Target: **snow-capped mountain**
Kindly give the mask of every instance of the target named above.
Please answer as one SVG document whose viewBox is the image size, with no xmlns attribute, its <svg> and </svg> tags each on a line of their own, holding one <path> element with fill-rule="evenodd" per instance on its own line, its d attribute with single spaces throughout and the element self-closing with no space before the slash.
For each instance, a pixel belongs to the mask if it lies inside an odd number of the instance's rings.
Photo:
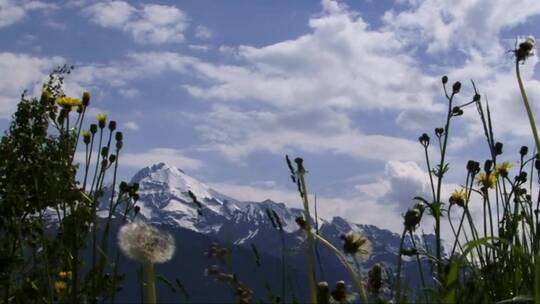
<svg viewBox="0 0 540 304">
<path fill-rule="evenodd" d="M 261 202 L 242 202 L 216 191 L 204 183 L 190 176 L 180 169 L 163 163 L 141 169 L 130 182 L 139 184 L 139 199 L 136 205 L 140 207 L 139 217 L 154 224 L 164 226 L 181 238 L 191 238 L 190 251 L 196 246 L 193 242 L 203 244 L 215 240 L 223 244 L 229 244 L 237 249 L 237 255 L 244 255 L 240 259 L 244 260 L 250 255 L 251 247 L 255 247 L 267 261 L 271 261 L 269 270 L 276 271 L 270 266 L 280 261 L 283 250 L 287 251 L 287 264 L 301 273 L 305 272 L 305 234 L 299 228 L 294 219 L 303 214 L 303 210 L 289 207 L 282 203 L 278 203 L 268 200 Z M 330 220 L 319 219 L 319 230 L 322 236 L 337 246 L 341 246 L 341 236 L 352 230 L 361 232 L 371 241 L 373 253 L 363 264 L 365 273 L 374 263 L 383 263 L 393 268 L 397 261 L 400 235 L 368 225 L 358 225 L 340 217 L 335 217 Z M 337 258 L 327 249 L 319 246 L 318 253 L 320 259 L 318 277 L 330 282 L 345 279 L 347 275 Z M 417 266 L 414 261 L 404 261 L 404 272 L 409 274 L 409 287 L 417 286 L 419 281 L 416 274 Z M 255 283 L 261 278 L 245 265 L 235 270 L 245 277 L 252 276 Z M 281 233 L 272 223 L 269 213 L 276 214 L 284 229 Z M 192 253 L 187 260 L 197 260 L 201 257 Z M 261 292 L 265 293 L 265 283 L 259 281 Z M 198 280 L 193 288 L 205 285 Z M 428 237 L 427 244 L 433 244 L 432 237 Z M 200 204 L 196 203 L 190 192 L 194 195 Z M 196 274 L 200 269 L 189 269 Z M 300 283 L 299 292 L 304 286 Z M 279 276 L 274 280 L 281 281 Z"/>
</svg>

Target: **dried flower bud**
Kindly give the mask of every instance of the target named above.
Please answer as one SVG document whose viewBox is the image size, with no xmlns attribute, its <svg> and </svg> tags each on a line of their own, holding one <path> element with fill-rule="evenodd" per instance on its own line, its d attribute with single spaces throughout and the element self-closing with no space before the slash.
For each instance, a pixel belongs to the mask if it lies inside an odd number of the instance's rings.
<svg viewBox="0 0 540 304">
<path fill-rule="evenodd" d="M 522 157 L 526 155 L 528 152 L 528 147 L 526 146 L 522 146 L 520 149 L 519 153 Z"/>
<path fill-rule="evenodd" d="M 461 83 L 458 81 L 454 83 L 452 87 L 453 94 L 455 94 L 459 93 L 459 92 L 461 88 Z"/>
<path fill-rule="evenodd" d="M 501 155 L 503 152 L 503 144 L 500 142 L 496 142 L 494 146 L 494 149 L 495 155 Z"/>
<path fill-rule="evenodd" d="M 91 133 L 89 130 L 86 130 L 82 132 L 83 137 L 83 141 L 87 146 L 90 143 L 92 134 Z"/>
<path fill-rule="evenodd" d="M 441 137 L 444 133 L 444 128 L 435 128 L 435 133 L 437 137 Z"/>
<path fill-rule="evenodd" d="M 444 75 L 441 80 L 443 84 L 446 84 L 448 81 L 448 77 L 445 75 Z"/>
<path fill-rule="evenodd" d="M 424 146 L 426 149 L 429 146 L 430 140 L 429 136 L 425 133 L 424 133 L 419 137 L 419 141 L 423 147 Z"/>
<path fill-rule="evenodd" d="M 377 263 L 369 270 L 368 275 L 368 287 L 369 291 L 375 294 L 378 294 L 383 285 L 383 270 L 381 266 Z"/>
<path fill-rule="evenodd" d="M 351 231 L 341 237 L 344 242 L 343 246 L 343 250 L 346 254 L 357 255 L 363 257 L 368 257 L 371 253 L 371 244 L 368 239 L 358 232 Z"/>
<path fill-rule="evenodd" d="M 91 124 L 90 127 L 90 132 L 93 134 L 95 134 L 97 131 L 98 126 L 95 124 Z"/>
<path fill-rule="evenodd" d="M 330 293 L 328 284 L 326 281 L 322 281 L 317 284 L 317 303 L 322 304 L 328 304 L 330 299 Z"/>
<path fill-rule="evenodd" d="M 116 160 L 116 156 L 115 154 L 111 154 L 110 156 L 109 154 L 109 163 L 114 163 Z"/>
<path fill-rule="evenodd" d="M 82 100 L 82 104 L 85 108 L 86 107 L 89 105 L 91 95 L 90 92 L 87 91 L 83 93 Z"/>
<path fill-rule="evenodd" d="M 525 61 L 528 57 L 532 55 L 535 48 L 535 41 L 534 37 L 530 36 L 526 38 L 526 40 L 520 43 L 518 49 L 514 50 L 514 53 L 516 57 L 516 60 L 519 62 Z"/>
<path fill-rule="evenodd" d="M 108 154 L 108 152 L 109 152 L 107 147 L 102 147 L 101 151 L 101 155 L 104 159 Z"/>
<path fill-rule="evenodd" d="M 112 120 L 109 122 L 109 126 L 108 127 L 111 132 L 115 130 L 117 126 L 117 125 L 116 121 Z"/>
<path fill-rule="evenodd" d="M 121 132 L 116 132 L 115 135 L 115 140 L 118 141 L 122 141 L 123 139 L 123 133 Z"/>
<path fill-rule="evenodd" d="M 331 294 L 333 299 L 338 302 L 342 302 L 346 301 L 347 297 L 347 290 L 346 285 L 344 281 L 337 281 L 335 287 Z"/>
<path fill-rule="evenodd" d="M 416 228 L 419 224 L 421 220 L 423 212 L 423 208 L 422 206 L 417 204 L 416 206 L 411 209 L 409 209 L 406 213 L 404 217 L 404 225 L 407 230 L 412 231 L 416 229 Z"/>
</svg>

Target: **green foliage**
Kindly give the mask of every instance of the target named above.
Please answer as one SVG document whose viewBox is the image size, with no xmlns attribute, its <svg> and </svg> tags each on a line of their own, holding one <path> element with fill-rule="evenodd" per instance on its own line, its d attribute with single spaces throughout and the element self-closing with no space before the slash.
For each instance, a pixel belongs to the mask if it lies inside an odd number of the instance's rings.
<svg viewBox="0 0 540 304">
<path fill-rule="evenodd" d="M 109 263 L 107 248 L 91 241 L 89 236 L 97 234 L 96 209 L 101 196 L 104 192 L 103 181 L 107 170 L 114 164 L 113 189 L 115 184 L 118 155 L 122 145 L 121 132 L 116 132 L 117 148 L 114 156 L 104 152 L 100 168 L 94 173 L 95 184 L 90 190 L 86 190 L 86 181 L 82 185 L 77 180 L 78 166 L 73 162 L 90 96 L 87 92 L 79 99 L 65 96 L 62 88 L 65 76 L 71 73 L 72 67 L 63 66 L 55 70 L 44 85 L 40 99 L 30 98 L 23 93 L 9 128 L 0 141 L 0 231 L 0 295 L 3 303 L 66 302 L 85 302 L 98 298 L 106 298 L 114 295 L 123 276 L 116 271 L 117 263 Z M 80 259 L 82 251 L 89 246 L 96 248 L 94 252 L 94 263 L 90 264 Z M 90 157 L 94 152 L 85 140 L 86 153 L 85 166 L 85 181 L 89 173 Z M 109 140 L 107 146 L 96 146 L 98 152 L 105 147 L 110 150 L 110 139 L 117 123 L 110 121 L 109 126 Z M 115 205 L 120 204 L 120 198 L 129 199 L 132 205 L 135 192 L 128 194 L 121 191 L 117 197 Z M 113 270 L 113 275 L 106 273 L 107 268 Z M 110 224 L 110 216 L 106 225 Z"/>
</svg>

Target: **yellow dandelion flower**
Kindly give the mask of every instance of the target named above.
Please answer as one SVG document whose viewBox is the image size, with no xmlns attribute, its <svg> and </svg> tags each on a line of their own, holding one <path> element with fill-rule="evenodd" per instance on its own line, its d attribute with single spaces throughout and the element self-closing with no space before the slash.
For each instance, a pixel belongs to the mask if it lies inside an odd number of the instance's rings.
<svg viewBox="0 0 540 304">
<path fill-rule="evenodd" d="M 64 281 L 56 281 L 55 284 L 55 289 L 57 293 L 61 294 L 65 292 L 67 288 L 67 283 Z"/>
<path fill-rule="evenodd" d="M 73 107 L 77 107 L 82 105 L 82 103 L 80 99 L 66 96 L 61 96 L 63 97 L 59 97 L 56 99 L 56 103 L 60 106 L 67 109 L 71 109 Z"/>
<path fill-rule="evenodd" d="M 65 280 L 71 280 L 72 278 L 72 272 L 70 271 L 61 271 L 63 272 L 59 272 L 59 274 L 58 274 L 60 278 L 60 279 Z"/>
<path fill-rule="evenodd" d="M 348 254 L 355 255 L 359 257 L 364 259 L 369 257 L 371 253 L 371 244 L 369 240 L 364 236 L 357 232 L 351 231 L 346 234 L 342 236 L 344 242 L 343 247 L 344 252 Z"/>
<path fill-rule="evenodd" d="M 501 164 L 496 166 L 495 173 L 504 177 L 508 175 L 508 170 L 513 167 L 513 164 L 509 162 L 504 162 Z"/>
<path fill-rule="evenodd" d="M 465 190 L 461 189 L 463 190 L 455 190 L 451 195 L 449 199 L 450 204 L 455 204 L 462 207 L 466 206 L 468 194 Z"/>
<path fill-rule="evenodd" d="M 493 188 L 495 185 L 497 181 L 497 174 L 495 173 L 489 173 L 483 172 L 479 174 L 478 179 L 478 184 L 483 186 L 487 188 Z"/>
</svg>

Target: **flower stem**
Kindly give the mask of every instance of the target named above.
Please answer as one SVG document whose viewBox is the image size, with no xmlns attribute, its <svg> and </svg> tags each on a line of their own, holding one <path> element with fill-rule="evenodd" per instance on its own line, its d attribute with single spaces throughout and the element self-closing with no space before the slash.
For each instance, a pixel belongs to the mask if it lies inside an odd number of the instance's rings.
<svg viewBox="0 0 540 304">
<path fill-rule="evenodd" d="M 151 261 L 147 261 L 146 265 L 147 271 L 147 299 L 149 304 L 155 304 L 156 302 L 155 280 L 154 269 L 154 265 Z"/>
<path fill-rule="evenodd" d="M 328 241 L 319 235 L 313 233 L 309 230 L 309 234 L 313 235 L 317 240 L 330 249 L 336 254 L 343 264 L 348 271 L 353 280 L 355 285 L 359 292 L 362 299 L 362 303 L 369 303 L 366 292 L 363 285 L 360 271 L 356 272 L 352 269 L 351 265 L 348 263 L 346 258 L 341 251 L 340 251 Z"/>
<path fill-rule="evenodd" d="M 519 62 L 516 58 L 516 73 L 519 86 L 520 90 L 522 96 L 529 120 L 534 138 L 535 139 L 536 149 L 538 151 L 540 151 L 540 140 L 538 134 L 534 117 L 531 109 L 525 89 L 523 83 L 520 73 L 519 64 Z"/>
<path fill-rule="evenodd" d="M 301 188 L 303 195 L 304 214 L 306 219 L 306 230 L 309 232 L 307 236 L 307 241 L 308 273 L 308 277 L 310 289 L 310 295 L 311 303 L 317 303 L 316 286 L 313 251 L 314 247 L 314 242 L 313 235 L 311 232 L 311 218 L 309 210 L 308 194 L 304 176 L 305 172 L 303 168 L 299 168 L 299 176 Z"/>
</svg>

